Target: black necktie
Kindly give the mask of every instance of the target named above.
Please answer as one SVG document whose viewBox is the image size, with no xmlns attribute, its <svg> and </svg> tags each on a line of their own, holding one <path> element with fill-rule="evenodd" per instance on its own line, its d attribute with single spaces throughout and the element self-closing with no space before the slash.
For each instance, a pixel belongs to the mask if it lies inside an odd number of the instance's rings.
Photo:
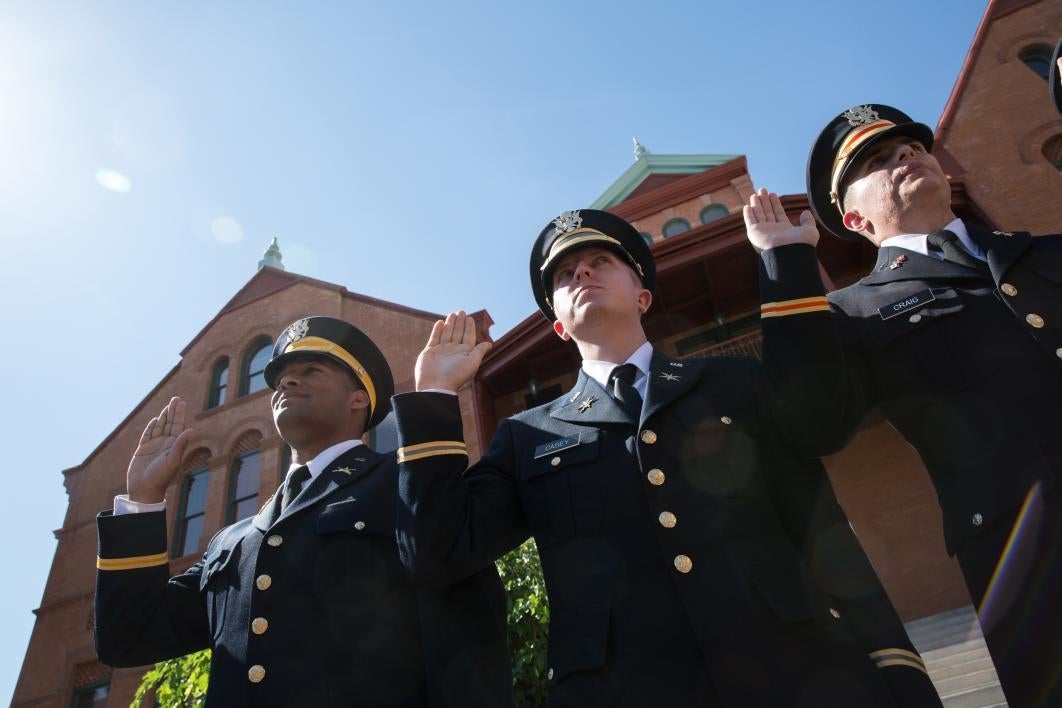
<svg viewBox="0 0 1062 708">
<path fill-rule="evenodd" d="M 302 489 L 303 485 L 311 476 L 308 466 L 304 465 L 300 465 L 289 473 L 286 478 L 282 489 L 281 506 L 282 513 L 298 495 Z"/>
<path fill-rule="evenodd" d="M 968 252 L 959 242 L 958 237 L 954 232 L 947 230 L 938 230 L 927 235 L 927 243 L 930 251 L 940 252 L 946 260 L 975 270 L 984 271 L 988 268 L 985 263 Z"/>
<path fill-rule="evenodd" d="M 642 398 L 633 385 L 638 372 L 637 368 L 634 364 L 629 363 L 613 368 L 609 378 L 612 385 L 613 395 L 636 424 L 639 420 L 642 406 Z"/>
</svg>

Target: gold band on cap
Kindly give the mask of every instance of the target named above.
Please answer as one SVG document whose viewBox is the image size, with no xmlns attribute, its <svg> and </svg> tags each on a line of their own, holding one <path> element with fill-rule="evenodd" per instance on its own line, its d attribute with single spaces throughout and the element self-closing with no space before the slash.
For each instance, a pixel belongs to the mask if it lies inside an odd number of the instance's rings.
<svg viewBox="0 0 1062 708">
<path fill-rule="evenodd" d="M 835 204 L 840 212 L 844 213 L 839 193 L 840 177 L 848 161 L 848 157 L 858 148 L 876 135 L 887 129 L 895 127 L 896 124 L 891 121 L 880 119 L 865 125 L 860 125 L 846 136 L 837 151 L 831 175 L 830 194 L 830 201 Z"/>
<path fill-rule="evenodd" d="M 587 228 L 577 230 L 555 240 L 551 247 L 548 255 L 540 269 L 543 272 L 560 254 L 577 245 L 589 242 L 606 242 L 620 248 L 627 255 L 628 260 L 635 269 L 640 277 L 644 279 L 644 273 L 642 267 L 628 252 L 620 241 L 597 230 Z"/>
<path fill-rule="evenodd" d="M 346 350 L 334 342 L 320 337 L 308 336 L 288 344 L 283 353 L 296 352 L 319 352 L 337 357 L 349 366 L 365 389 L 369 398 L 370 407 L 369 412 L 370 419 L 376 406 L 376 390 L 366 370 L 357 359 Z"/>
</svg>

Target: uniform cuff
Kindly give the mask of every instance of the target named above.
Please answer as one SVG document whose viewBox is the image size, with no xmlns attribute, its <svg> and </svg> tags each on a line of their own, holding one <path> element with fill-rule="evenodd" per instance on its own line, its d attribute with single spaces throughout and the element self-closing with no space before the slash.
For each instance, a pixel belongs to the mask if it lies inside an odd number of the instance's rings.
<svg viewBox="0 0 1062 708">
<path fill-rule="evenodd" d="M 113 515 L 117 515 L 153 512 L 158 511 L 165 511 L 166 507 L 166 500 L 156 503 L 144 503 L 131 500 L 128 496 L 123 494 L 115 496 L 113 504 Z"/>
<path fill-rule="evenodd" d="M 166 566 L 168 562 L 166 531 L 166 516 L 164 512 L 150 512 L 127 514 L 117 516 L 109 512 L 102 512 L 97 516 L 98 538 L 97 569 L 107 571 L 130 570 L 158 566 Z"/>
<path fill-rule="evenodd" d="M 396 395 L 392 400 L 398 434 L 399 447 L 397 451 L 398 462 L 403 463 L 440 455 L 468 455 L 463 438 L 463 430 L 458 397 L 452 394 L 440 392 L 415 392 Z"/>
<path fill-rule="evenodd" d="M 825 296 L 825 291 L 819 271 L 815 248 L 809 244 L 791 244 L 759 252 L 759 280 L 761 304 L 761 318 L 770 318 L 829 311 L 829 306 Z"/>
</svg>

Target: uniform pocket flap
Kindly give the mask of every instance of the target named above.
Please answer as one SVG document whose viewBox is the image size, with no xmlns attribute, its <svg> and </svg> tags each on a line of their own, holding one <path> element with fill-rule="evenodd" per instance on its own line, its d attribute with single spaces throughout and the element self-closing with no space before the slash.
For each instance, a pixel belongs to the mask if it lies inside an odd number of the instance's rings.
<svg viewBox="0 0 1062 708">
<path fill-rule="evenodd" d="M 586 610 L 553 610 L 551 615 L 548 651 L 548 681 L 551 686 L 574 672 L 599 668 L 605 665 L 607 655 L 607 643 L 610 614 L 608 606 Z"/>
<path fill-rule="evenodd" d="M 238 550 L 241 538 L 237 537 L 230 542 L 219 543 L 209 548 L 202 562 L 203 568 L 200 578 L 200 589 L 204 590 L 211 580 L 224 572 L 238 555 Z"/>
<path fill-rule="evenodd" d="M 599 451 L 598 440 L 599 430 L 588 430 L 563 438 L 558 438 L 538 446 L 533 450 L 533 457 L 524 468 L 524 480 L 531 480 L 544 475 L 565 470 L 571 466 L 591 462 L 597 459 Z"/>
<path fill-rule="evenodd" d="M 316 533 L 321 534 L 344 533 L 364 535 L 395 535 L 395 518 L 393 505 L 390 501 L 354 499 L 350 498 L 327 505 L 321 511 L 316 518 Z"/>
<path fill-rule="evenodd" d="M 867 348 L 874 350 L 880 350 L 911 333 L 919 331 L 963 310 L 963 305 L 955 290 L 951 288 L 933 288 L 931 291 L 933 299 L 924 298 L 924 293 L 929 291 L 916 292 L 900 298 L 890 298 L 879 308 L 876 315 L 869 316 L 864 320 L 866 328 L 863 333 Z M 915 297 L 921 297 L 924 304 L 909 304 Z"/>
</svg>

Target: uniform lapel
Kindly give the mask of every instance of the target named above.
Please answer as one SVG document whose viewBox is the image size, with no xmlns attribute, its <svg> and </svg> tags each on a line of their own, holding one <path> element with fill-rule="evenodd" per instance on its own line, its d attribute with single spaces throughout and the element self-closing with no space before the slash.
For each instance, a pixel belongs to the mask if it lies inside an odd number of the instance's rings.
<svg viewBox="0 0 1062 708">
<path fill-rule="evenodd" d="M 899 247 L 887 246 L 879 249 L 877 262 L 874 271 L 859 282 L 863 285 L 877 285 L 908 280 L 965 279 L 980 279 L 985 277 L 983 273 L 946 260 L 941 260 Z"/>
<path fill-rule="evenodd" d="M 309 484 L 284 511 L 277 520 L 277 522 L 284 520 L 314 505 L 337 490 L 351 484 L 367 474 L 387 458 L 364 445 L 360 445 L 342 454 L 314 479 Z"/>
<path fill-rule="evenodd" d="M 1000 231 L 990 232 L 975 225 L 967 224 L 967 231 L 970 236 L 986 253 L 989 267 L 995 282 L 1000 282 L 1006 272 L 1021 256 L 1030 245 L 1032 237 L 1028 232 L 1016 232 L 1012 233 Z"/>
<path fill-rule="evenodd" d="M 254 517 L 252 523 L 254 527 L 263 532 L 268 530 L 280 515 L 280 492 L 278 488 L 274 493 Z"/>
<path fill-rule="evenodd" d="M 663 355 L 654 348 L 646 390 L 646 399 L 642 410 L 641 425 L 658 411 L 684 394 L 698 382 L 704 362 L 696 359 L 678 360 Z"/>
<path fill-rule="evenodd" d="M 574 388 L 560 400 L 559 406 L 550 411 L 550 417 L 575 424 L 622 424 L 631 425 L 631 421 L 622 407 L 606 392 L 602 386 L 580 369 L 578 380 Z"/>
</svg>

